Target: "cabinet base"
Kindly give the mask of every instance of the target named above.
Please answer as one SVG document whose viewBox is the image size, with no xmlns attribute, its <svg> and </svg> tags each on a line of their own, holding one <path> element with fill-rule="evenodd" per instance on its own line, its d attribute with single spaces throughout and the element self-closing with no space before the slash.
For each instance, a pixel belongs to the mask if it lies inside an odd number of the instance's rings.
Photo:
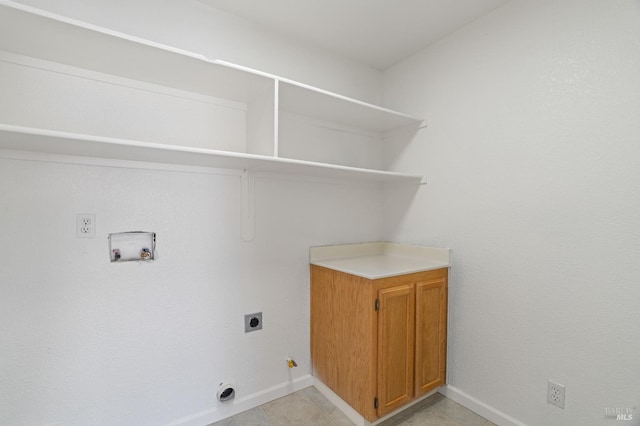
<svg viewBox="0 0 640 426">
<path fill-rule="evenodd" d="M 416 404 L 438 392 L 439 388 L 435 389 L 420 397 L 414 400 L 397 410 L 379 419 L 372 423 L 367 420 L 343 400 L 328 387 L 317 378 L 313 376 L 313 384 L 326 398 L 346 415 L 357 426 L 374 426 L 384 421 L 406 409 Z"/>
</svg>

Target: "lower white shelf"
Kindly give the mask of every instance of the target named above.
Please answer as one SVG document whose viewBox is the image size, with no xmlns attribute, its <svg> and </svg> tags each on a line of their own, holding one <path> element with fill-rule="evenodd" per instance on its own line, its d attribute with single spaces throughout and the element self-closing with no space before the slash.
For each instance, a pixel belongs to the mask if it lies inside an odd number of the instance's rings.
<svg viewBox="0 0 640 426">
<path fill-rule="evenodd" d="M 0 149 L 4 149 L 120 160 L 126 160 L 232 169 L 248 170 L 254 172 L 264 172 L 385 182 L 402 182 L 412 184 L 424 183 L 424 176 L 343 166 L 267 156 L 161 144 L 63 132 L 57 131 L 0 124 Z"/>
</svg>

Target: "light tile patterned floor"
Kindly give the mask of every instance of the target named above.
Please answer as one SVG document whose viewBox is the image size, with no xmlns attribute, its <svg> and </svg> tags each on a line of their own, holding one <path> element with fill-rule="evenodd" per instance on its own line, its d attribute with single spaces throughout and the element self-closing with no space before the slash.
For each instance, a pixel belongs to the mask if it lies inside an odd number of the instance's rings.
<svg viewBox="0 0 640 426">
<path fill-rule="evenodd" d="M 314 387 L 310 387 L 305 389 L 234 416 L 210 425 L 214 426 L 353 426 L 352 422 Z M 494 424 L 440 394 L 436 394 L 385 421 L 379 426 L 490 426 Z"/>
</svg>

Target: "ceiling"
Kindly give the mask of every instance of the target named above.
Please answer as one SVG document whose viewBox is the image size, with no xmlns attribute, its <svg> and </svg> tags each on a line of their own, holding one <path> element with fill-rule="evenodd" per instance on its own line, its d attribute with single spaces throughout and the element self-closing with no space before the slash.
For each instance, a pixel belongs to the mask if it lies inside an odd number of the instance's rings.
<svg viewBox="0 0 640 426">
<path fill-rule="evenodd" d="M 509 1 L 505 0 L 199 0 L 204 3 L 290 37 L 308 42 L 375 68 L 383 70 L 424 48 L 428 45 Z"/>
</svg>

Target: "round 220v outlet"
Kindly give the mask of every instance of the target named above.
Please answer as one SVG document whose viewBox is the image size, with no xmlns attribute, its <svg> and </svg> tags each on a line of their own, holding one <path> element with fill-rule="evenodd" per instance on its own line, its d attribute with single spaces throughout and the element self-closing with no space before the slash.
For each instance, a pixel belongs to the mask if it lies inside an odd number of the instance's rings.
<svg viewBox="0 0 640 426">
<path fill-rule="evenodd" d="M 261 330 L 263 325 L 262 320 L 262 312 L 257 312 L 259 313 L 247 314 L 244 317 L 244 329 L 245 333 L 254 331 Z"/>
</svg>

